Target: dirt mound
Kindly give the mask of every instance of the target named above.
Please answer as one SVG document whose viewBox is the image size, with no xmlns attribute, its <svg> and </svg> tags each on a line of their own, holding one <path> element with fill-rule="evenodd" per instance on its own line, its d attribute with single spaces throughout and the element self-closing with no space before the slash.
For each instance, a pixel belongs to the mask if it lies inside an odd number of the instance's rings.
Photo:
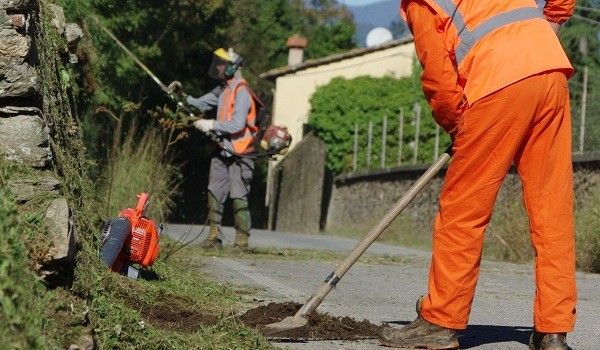
<svg viewBox="0 0 600 350">
<path fill-rule="evenodd" d="M 308 323 L 306 327 L 278 333 L 276 338 L 284 340 L 356 340 L 377 337 L 381 327 L 370 323 L 366 320 L 361 321 L 357 321 L 349 317 L 335 317 L 317 312 L 313 312 L 308 318 Z M 289 316 L 293 316 L 302 306 L 301 304 L 288 302 L 289 303 L 272 303 L 249 310 L 238 318 L 250 327 L 260 331 L 264 326 L 271 323 L 278 322 Z"/>
<path fill-rule="evenodd" d="M 308 323 L 306 327 L 277 333 L 276 339 L 284 341 L 322 340 L 355 340 L 377 337 L 381 327 L 370 323 L 366 320 L 357 321 L 349 317 L 335 317 L 317 312 L 313 312 L 308 318 Z M 142 315 L 149 323 L 158 328 L 183 332 L 196 332 L 200 327 L 216 325 L 219 320 L 216 316 L 201 314 L 196 310 L 188 308 L 187 303 L 161 300 L 155 301 L 154 305 L 150 306 L 137 298 L 129 298 L 129 304 L 140 311 Z M 249 327 L 261 331 L 265 325 L 281 321 L 288 316 L 293 316 L 303 305 L 296 303 L 288 302 L 286 303 L 271 303 L 248 310 L 236 318 Z"/>
</svg>

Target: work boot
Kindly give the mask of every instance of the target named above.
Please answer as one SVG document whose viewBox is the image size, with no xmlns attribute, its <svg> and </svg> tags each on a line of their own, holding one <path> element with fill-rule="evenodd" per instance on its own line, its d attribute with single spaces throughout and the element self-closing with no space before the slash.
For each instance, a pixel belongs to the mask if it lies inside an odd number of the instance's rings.
<svg viewBox="0 0 600 350">
<path fill-rule="evenodd" d="M 569 350 L 566 340 L 566 333 L 548 333 L 534 332 L 531 336 L 529 342 L 529 346 L 530 350 Z"/>
<path fill-rule="evenodd" d="M 433 324 L 418 316 L 414 321 L 400 329 L 389 327 L 383 328 L 379 335 L 379 340 L 381 345 L 399 348 L 414 348 L 437 349 L 458 349 L 459 345 L 456 332 L 452 330 Z"/>
<path fill-rule="evenodd" d="M 200 247 L 204 249 L 215 249 L 217 250 L 222 249 L 222 240 L 218 238 L 220 233 L 220 232 L 217 226 L 211 226 L 208 237 L 203 241 L 200 243 Z"/>
<path fill-rule="evenodd" d="M 425 297 L 423 294 L 417 301 L 415 306 L 416 310 L 417 316 L 421 316 L 421 309 L 422 301 L 423 301 Z"/>
<path fill-rule="evenodd" d="M 249 238 L 249 234 L 242 231 L 236 231 L 236 237 L 234 243 L 234 249 L 236 249 L 242 252 L 247 252 L 249 249 L 248 242 Z"/>
</svg>

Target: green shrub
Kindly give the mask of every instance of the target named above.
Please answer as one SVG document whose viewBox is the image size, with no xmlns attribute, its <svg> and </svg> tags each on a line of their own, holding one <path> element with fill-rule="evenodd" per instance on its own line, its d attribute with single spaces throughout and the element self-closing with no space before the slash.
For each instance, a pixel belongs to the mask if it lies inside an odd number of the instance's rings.
<svg viewBox="0 0 600 350">
<path fill-rule="evenodd" d="M 399 153 L 399 136 L 400 114 L 404 115 L 402 146 L 402 163 L 412 162 L 417 128 L 412 110 L 416 104 L 421 107 L 420 130 L 419 130 L 417 163 L 427 163 L 433 160 L 437 124 L 431 116 L 431 111 L 423 95 L 419 80 L 415 76 L 407 78 L 397 79 L 393 77 L 376 78 L 365 76 L 352 79 L 335 78 L 328 84 L 318 88 L 311 98 L 311 109 L 307 128 L 312 131 L 327 144 L 327 165 L 334 175 L 339 173 L 352 171 L 355 128 L 358 125 L 358 142 L 357 169 L 367 169 L 368 147 L 368 125 L 371 120 L 373 124 L 371 151 L 369 169 L 381 168 L 381 150 L 384 118 L 387 117 L 386 136 L 386 146 L 384 167 L 396 166 Z M 449 143 L 449 137 L 441 130 L 440 149 Z M 414 75 L 418 76 L 418 69 Z"/>
</svg>

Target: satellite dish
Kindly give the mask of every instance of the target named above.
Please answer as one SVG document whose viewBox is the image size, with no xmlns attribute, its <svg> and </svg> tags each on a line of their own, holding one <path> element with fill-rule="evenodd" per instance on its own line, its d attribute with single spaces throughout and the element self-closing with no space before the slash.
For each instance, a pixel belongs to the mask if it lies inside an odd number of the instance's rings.
<svg viewBox="0 0 600 350">
<path fill-rule="evenodd" d="M 376 27 L 370 31 L 367 35 L 366 39 L 366 43 L 367 47 L 377 46 L 393 39 L 393 35 L 392 35 L 391 31 L 383 27 Z"/>
</svg>

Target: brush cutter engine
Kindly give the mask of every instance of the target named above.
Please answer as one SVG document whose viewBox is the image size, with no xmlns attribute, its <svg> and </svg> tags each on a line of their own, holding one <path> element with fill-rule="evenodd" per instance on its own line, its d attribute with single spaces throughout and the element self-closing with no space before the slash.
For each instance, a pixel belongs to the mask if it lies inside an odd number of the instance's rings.
<svg viewBox="0 0 600 350">
<path fill-rule="evenodd" d="M 265 130 L 260 143 L 261 148 L 265 150 L 271 154 L 276 154 L 285 155 L 291 143 L 292 139 L 290 134 L 288 133 L 287 128 L 279 126 L 272 125 L 268 125 Z"/>
<path fill-rule="evenodd" d="M 153 220 L 145 217 L 143 213 L 147 205 L 148 197 L 148 193 L 140 193 L 138 196 L 138 201 L 135 208 L 128 208 L 121 211 L 117 218 L 106 221 L 102 231 L 102 242 L 100 255 L 101 259 L 111 270 L 135 279 L 139 276 L 139 269 L 133 266 L 135 264 L 141 265 L 142 269 L 152 266 L 156 259 L 159 251 L 159 245 L 160 235 L 163 225 L 161 224 L 158 228 Z"/>
</svg>

